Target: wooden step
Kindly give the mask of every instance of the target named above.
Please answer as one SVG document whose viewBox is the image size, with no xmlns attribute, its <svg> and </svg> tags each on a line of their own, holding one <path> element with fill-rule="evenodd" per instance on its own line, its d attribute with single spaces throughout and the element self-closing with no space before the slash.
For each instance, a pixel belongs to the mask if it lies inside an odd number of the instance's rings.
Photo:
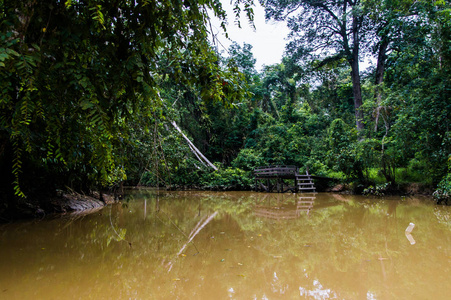
<svg viewBox="0 0 451 300">
<path fill-rule="evenodd" d="M 305 201 L 301 202 L 298 202 L 297 206 L 302 206 L 309 205 L 313 206 L 314 202 L 315 201 Z"/>
<path fill-rule="evenodd" d="M 295 175 L 297 186 L 297 190 L 299 191 L 303 191 L 316 192 L 316 188 L 315 188 L 313 180 L 310 174 L 297 174 Z M 304 205 L 310 205 L 306 203 Z"/>
</svg>

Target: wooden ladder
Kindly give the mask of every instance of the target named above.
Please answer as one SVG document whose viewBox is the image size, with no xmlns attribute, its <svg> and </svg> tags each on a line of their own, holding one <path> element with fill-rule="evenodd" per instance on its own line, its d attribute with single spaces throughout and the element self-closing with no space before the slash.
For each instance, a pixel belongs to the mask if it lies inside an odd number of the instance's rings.
<svg viewBox="0 0 451 300">
<path fill-rule="evenodd" d="M 296 180 L 297 190 L 301 192 L 308 192 L 306 191 L 312 192 L 316 192 L 316 189 L 314 185 L 313 180 L 307 170 L 307 172 L 305 175 L 301 175 L 297 173 L 296 174 Z"/>
</svg>

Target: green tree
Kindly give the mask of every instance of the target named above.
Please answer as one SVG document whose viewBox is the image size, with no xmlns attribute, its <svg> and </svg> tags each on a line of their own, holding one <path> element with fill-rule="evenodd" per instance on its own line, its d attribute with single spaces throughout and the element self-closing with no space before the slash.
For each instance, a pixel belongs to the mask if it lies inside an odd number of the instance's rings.
<svg viewBox="0 0 451 300">
<path fill-rule="evenodd" d="M 290 36 L 291 41 L 287 46 L 287 50 L 295 60 L 321 60 L 320 65 L 335 60 L 346 59 L 351 69 L 352 84 L 356 126 L 359 131 L 364 130 L 363 112 L 360 108 L 363 103 L 361 89 L 359 63 L 361 48 L 362 30 L 365 20 L 359 0 L 328 1 L 306 0 L 293 1 L 263 0 L 259 2 L 265 7 L 266 18 L 286 22 L 291 31 Z"/>
<path fill-rule="evenodd" d="M 13 182 L 15 195 L 22 197 L 35 192 L 42 182 L 41 190 L 52 190 L 56 187 L 77 183 L 82 190 L 94 185 L 105 186 L 125 178 L 126 150 L 133 128 L 141 128 L 146 132 L 149 125 L 166 119 L 160 84 L 167 79 L 198 90 L 201 97 L 209 101 L 231 102 L 242 94 L 242 88 L 234 83 L 235 71 L 222 69 L 218 62 L 218 56 L 209 44 L 207 37 L 208 10 L 224 22 L 226 15 L 219 1 L 209 0 L 201 3 L 190 1 L 98 1 L 70 0 L 18 1 L 0 0 L 0 78 L 0 164 L 2 168 L 1 189 L 6 199 L 12 199 L 10 187 Z M 246 1 L 237 1 L 237 5 L 245 4 L 246 13 L 253 14 Z M 230 82 L 228 86 L 222 85 L 226 79 Z"/>
<path fill-rule="evenodd" d="M 236 65 L 239 71 L 245 74 L 247 80 L 249 80 L 252 76 L 256 74 L 255 66 L 256 60 L 253 55 L 252 50 L 253 46 L 244 42 L 242 47 L 235 42 L 228 48 L 229 57 L 227 60 Z"/>
<path fill-rule="evenodd" d="M 347 176 L 352 178 L 356 178 L 362 182 L 364 178 L 362 167 L 362 163 L 357 154 L 355 142 L 356 142 L 356 136 L 344 121 L 340 119 L 336 119 L 331 124 L 329 128 L 329 135 L 328 139 L 329 143 L 329 162 L 333 167 L 342 172 Z"/>
<path fill-rule="evenodd" d="M 383 106 L 391 108 L 389 112 L 389 132 L 385 134 L 395 156 L 393 158 L 403 165 L 422 165 L 422 171 L 435 185 L 446 173 L 446 161 L 451 150 L 449 138 L 450 100 L 447 90 L 449 85 L 451 61 L 448 48 L 444 46 L 449 42 L 450 23 L 449 12 L 449 2 L 434 2 L 421 1 L 415 4 L 416 18 L 405 20 L 404 24 L 407 40 L 396 43 L 387 59 L 386 83 L 387 87 L 386 98 L 382 101 Z"/>
</svg>

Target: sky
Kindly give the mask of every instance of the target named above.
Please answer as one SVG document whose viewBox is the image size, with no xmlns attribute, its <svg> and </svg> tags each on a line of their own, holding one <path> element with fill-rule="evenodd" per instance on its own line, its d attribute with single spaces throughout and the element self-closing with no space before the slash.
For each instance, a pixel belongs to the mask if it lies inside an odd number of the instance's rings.
<svg viewBox="0 0 451 300">
<path fill-rule="evenodd" d="M 224 48 L 228 49 L 234 40 L 242 47 L 244 42 L 253 46 L 252 52 L 256 61 L 256 66 L 257 71 L 261 71 L 263 65 L 271 65 L 276 63 L 280 63 L 287 43 L 286 37 L 288 36 L 289 30 L 284 22 L 265 21 L 264 8 L 256 1 L 254 1 L 255 5 L 254 10 L 254 18 L 255 30 L 249 26 L 248 21 L 243 10 L 240 20 L 241 24 L 241 28 L 234 24 L 235 18 L 230 0 L 221 0 L 223 7 L 227 12 L 228 25 L 226 26 L 230 40 L 227 39 L 223 31 L 220 27 L 220 23 L 217 19 L 212 21 L 213 31 L 217 38 L 223 46 L 219 45 L 219 51 L 224 51 L 224 56 L 227 56 Z"/>
</svg>

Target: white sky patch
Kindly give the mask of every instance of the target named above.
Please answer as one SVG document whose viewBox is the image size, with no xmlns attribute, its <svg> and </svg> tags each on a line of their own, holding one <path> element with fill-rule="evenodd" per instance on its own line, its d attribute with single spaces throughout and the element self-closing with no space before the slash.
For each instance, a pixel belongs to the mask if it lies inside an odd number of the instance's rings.
<svg viewBox="0 0 451 300">
<path fill-rule="evenodd" d="M 227 13 L 228 24 L 226 27 L 229 35 L 229 39 L 226 38 L 224 32 L 220 27 L 220 23 L 217 18 L 212 18 L 213 33 L 223 46 L 219 45 L 219 51 L 224 52 L 223 55 L 228 56 L 224 48 L 228 49 L 233 41 L 237 42 L 241 47 L 244 42 L 253 46 L 252 52 L 256 60 L 256 66 L 257 71 L 261 71 L 263 65 L 271 65 L 276 63 L 280 63 L 284 52 L 287 41 L 286 38 L 289 32 L 285 22 L 276 22 L 272 21 L 266 22 L 265 17 L 264 8 L 255 0 L 254 13 L 254 17 L 255 31 L 250 25 L 243 10 L 240 17 L 241 29 L 235 23 L 235 16 L 233 12 L 233 7 L 228 0 L 222 0 L 223 7 Z"/>
</svg>

